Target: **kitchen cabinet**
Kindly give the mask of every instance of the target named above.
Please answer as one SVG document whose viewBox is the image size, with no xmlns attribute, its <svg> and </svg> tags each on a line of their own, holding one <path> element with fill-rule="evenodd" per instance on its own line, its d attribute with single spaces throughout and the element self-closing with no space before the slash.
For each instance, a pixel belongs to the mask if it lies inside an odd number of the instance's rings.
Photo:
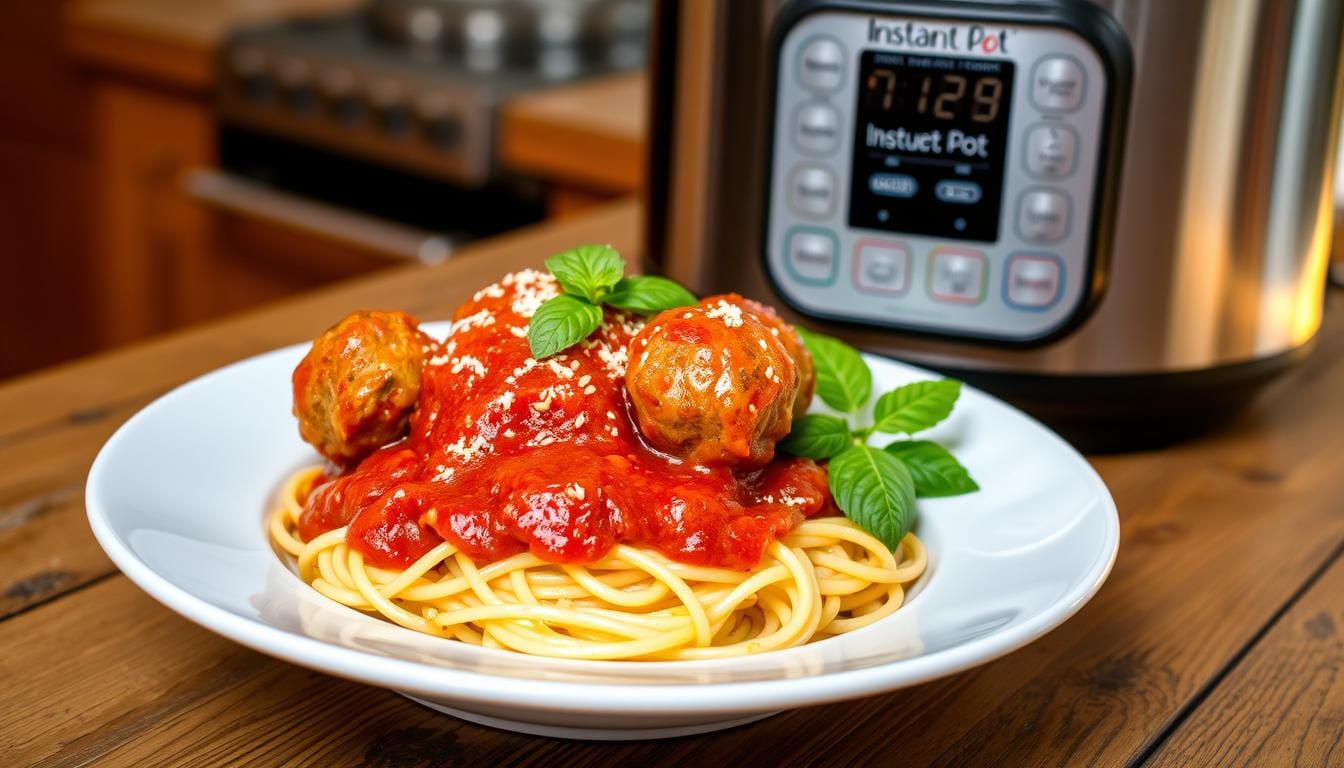
<svg viewBox="0 0 1344 768">
<path fill-rule="evenodd" d="M 90 107 L 92 207 L 89 269 L 92 344 L 100 349 L 212 317 L 328 282 L 377 269 L 399 261 L 216 209 L 193 197 L 188 186 L 192 175 L 216 165 L 216 134 L 213 104 L 214 56 L 219 43 L 234 25 L 303 12 L 324 12 L 351 5 L 347 0 L 295 0 L 291 2 L 226 2 L 187 5 L 149 0 L 90 0 L 72 3 L 66 11 L 66 49 L 83 74 Z"/>
<path fill-rule="evenodd" d="M 186 4 L 169 0 L 75 0 L 65 5 L 63 35 L 68 66 L 80 74 L 88 112 L 86 263 L 78 270 L 85 282 L 88 343 L 76 353 L 115 345 L 327 283 L 407 261 L 407 254 L 353 243 L 248 210 L 193 195 L 193 179 L 218 164 L 214 98 L 216 55 L 228 32 L 239 25 L 310 13 L 327 13 L 357 5 L 357 0 L 239 0 Z M 644 81 L 642 75 L 620 75 L 516 98 L 506 106 L 498 138 L 503 164 L 511 170 L 546 182 L 549 215 L 567 215 L 640 188 L 643 170 Z"/>
<path fill-rule="evenodd" d="M 92 238 L 86 223 L 93 209 L 91 139 L 86 91 L 59 51 L 62 5 L 54 2 L 15 2 L 0 7 L 0 90 L 5 96 L 5 107 L 0 113 L 0 232 L 4 234 L 0 254 L 5 276 L 0 282 L 0 377 L 93 351 L 86 339 L 93 323 L 89 306 L 90 286 L 86 276 Z M 35 291 L 34 286 L 50 286 L 50 291 Z"/>
<path fill-rule="evenodd" d="M 639 190 L 644 186 L 647 80 L 643 73 L 616 75 L 547 92 L 520 97 L 504 108 L 499 140 L 501 159 L 509 169 L 545 180 L 548 185 L 549 212 L 553 215 L 566 215 Z"/>
</svg>

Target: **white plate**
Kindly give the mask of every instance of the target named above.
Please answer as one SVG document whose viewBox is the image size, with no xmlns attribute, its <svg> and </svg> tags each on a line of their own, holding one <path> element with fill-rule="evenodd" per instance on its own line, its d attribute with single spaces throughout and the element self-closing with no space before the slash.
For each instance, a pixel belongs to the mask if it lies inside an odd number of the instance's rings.
<svg viewBox="0 0 1344 768">
<path fill-rule="evenodd" d="M 974 495 L 920 501 L 917 531 L 929 548 L 930 566 L 899 612 L 867 628 L 802 647 L 737 659 L 667 662 L 620 662 L 543 659 L 426 636 L 332 603 L 301 582 L 271 550 L 263 521 L 283 476 L 317 457 L 299 438 L 290 409 L 290 373 L 307 348 L 303 345 L 271 352 L 215 371 L 174 390 L 135 415 L 107 442 L 94 463 L 87 484 L 87 513 L 98 541 L 125 574 L 158 601 L 211 631 L 278 658 L 326 673 L 392 689 L 459 717 L 521 732 L 577 738 L 642 738 L 681 735 L 740 724 L 777 711 L 881 693 L 962 671 L 1022 647 L 1065 621 L 1097 591 L 1111 568 L 1118 547 L 1118 522 L 1113 501 L 1099 477 L 1071 447 L 1037 422 L 984 393 L 966 387 L 953 416 L 928 435 L 951 447 L 984 489 Z M 934 374 L 884 359 L 869 357 L 877 392 Z"/>
</svg>

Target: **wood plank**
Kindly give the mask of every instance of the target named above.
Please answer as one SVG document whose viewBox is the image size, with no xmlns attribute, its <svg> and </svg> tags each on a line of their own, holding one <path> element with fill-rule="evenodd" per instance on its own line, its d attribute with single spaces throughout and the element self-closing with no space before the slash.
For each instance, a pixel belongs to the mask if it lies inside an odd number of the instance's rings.
<svg viewBox="0 0 1344 768">
<path fill-rule="evenodd" d="M 503 109 L 499 138 L 501 162 L 512 170 L 554 181 L 564 186 L 605 192 L 632 192 L 641 189 L 645 178 L 645 157 L 647 81 L 643 74 L 623 74 L 515 97 Z"/>
<path fill-rule="evenodd" d="M 1214 766 L 1221 768 L 1276 766 L 1344 766 L 1344 558 L 1336 558 L 1331 567 L 1303 594 L 1195 712 L 1184 721 L 1147 764 L 1154 768 Z"/>
<path fill-rule="evenodd" d="M 412 266 L 330 286 L 304 296 L 162 336 L 117 350 L 0 383 L 0 446 L 33 430 L 99 418 L 99 409 L 132 397 L 155 393 L 239 358 L 312 337 L 353 308 L 382 306 L 407 309 L 427 320 L 444 318 L 479 287 L 497 280 L 505 271 L 540 265 L 544 258 L 580 242 L 609 242 L 622 251 L 632 263 L 639 261 L 639 206 L 634 200 L 624 200 L 558 224 L 539 224 L 468 246 L 447 263 L 430 267 Z"/>
<path fill-rule="evenodd" d="M 0 621 L 20 611 L 52 599 L 112 573 L 115 568 L 93 538 L 85 517 L 83 483 L 75 483 L 29 499 L 22 503 L 0 509 L 0 561 L 6 563 L 0 581 Z"/>
<path fill-rule="evenodd" d="M 881 697 L 794 712 L 728 732 L 667 742 L 600 744 L 533 739 L 471 726 L 429 712 L 391 695 L 268 660 L 185 623 L 117 575 L 0 623 L 0 679 L 15 682 L 0 689 L 0 753 L 13 763 L 121 765 L 265 763 L 341 764 L 471 760 L 488 764 L 681 765 L 709 754 L 722 761 L 780 765 L 885 763 L 894 758 L 907 765 L 1118 765 L 1142 755 L 1150 739 L 1191 706 L 1257 638 L 1308 578 L 1338 553 L 1344 533 L 1338 500 L 1344 491 L 1344 305 L 1333 301 L 1317 355 L 1275 385 L 1253 410 L 1215 435 L 1164 451 L 1095 460 L 1122 509 L 1121 554 L 1111 579 L 1091 604 L 1057 631 L 1015 654 L 966 674 Z M 610 240 L 633 256 L 638 210 L 630 204 L 493 241 L 447 265 L 372 278 L 0 387 L 1 495 L 7 505 L 79 484 L 99 439 L 145 399 L 188 377 L 235 358 L 310 335 L 353 306 L 396 306 L 438 316 L 505 270 L 532 263 L 577 241 Z M 75 530 L 77 501 L 54 501 L 51 519 Z M 75 543 L 36 540 L 31 550 L 66 553 Z M 1308 663 L 1278 671 L 1306 676 Z M 1203 758 L 1210 748 L 1196 743 L 1190 753 Z M 1323 705 L 1325 728 L 1339 724 Z"/>
<path fill-rule="evenodd" d="M 505 271 L 539 265 L 546 256 L 581 242 L 611 242 L 632 256 L 638 252 L 637 215 L 634 202 L 623 202 L 561 224 L 525 230 L 465 249 L 451 264 L 391 271 L 378 277 L 342 284 L 292 301 L 9 382 L 0 386 L 0 480 L 0 561 L 7 565 L 0 575 L 0 618 L 78 587 L 111 572 L 113 568 L 92 537 L 84 520 L 83 482 L 97 450 L 127 418 L 171 387 L 232 361 L 313 336 L 352 309 L 368 307 L 402 308 L 428 319 L 443 318 L 480 287 L 498 279 Z"/>
<path fill-rule="evenodd" d="M 1279 385 L 1259 407 L 1220 434 L 1170 450 L 1098 460 L 1123 509 L 1122 551 L 1112 578 L 1095 600 L 1062 628 L 1018 653 L 972 672 L 891 695 L 791 713 L 729 732 L 668 742 L 606 744 L 548 741 L 504 734 L 440 718 L 380 692 L 337 682 L 261 659 L 180 621 L 118 577 L 0 624 L 0 647 L 21 636 L 26 647 L 80 647 L 91 623 L 103 629 L 87 660 L 41 669 L 0 704 L 0 711 L 29 713 L 0 723 L 0 733 L 26 734 L 14 754 L 52 764 L 223 764 L 235 760 L 353 764 L 375 754 L 410 754 L 423 742 L 447 757 L 463 754 L 496 764 L 679 765 L 703 755 L 755 764 L 804 765 L 823 753 L 832 764 L 857 764 L 895 755 L 906 765 L 1118 765 L 1130 759 L 1252 640 L 1300 585 L 1344 542 L 1344 523 L 1335 501 L 1344 490 L 1344 431 L 1321 413 L 1344 413 L 1344 337 L 1328 331 L 1321 353 Z M 75 689 L 98 705 L 51 720 L 54 703 Z M 1312 530 L 1309 540 L 1282 533 Z M 1344 317 L 1332 310 L 1330 329 Z M 14 663 L 33 670 L 26 656 Z"/>
</svg>

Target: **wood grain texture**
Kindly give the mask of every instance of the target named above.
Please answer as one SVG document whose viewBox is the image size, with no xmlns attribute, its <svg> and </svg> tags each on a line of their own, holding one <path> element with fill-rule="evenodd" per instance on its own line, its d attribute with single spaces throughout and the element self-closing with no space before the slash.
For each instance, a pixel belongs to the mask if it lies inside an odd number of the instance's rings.
<svg viewBox="0 0 1344 768">
<path fill-rule="evenodd" d="M 310 338 L 351 310 L 362 307 L 402 308 L 428 319 L 443 318 L 482 285 L 492 282 L 504 271 L 540 265 L 545 257 L 579 242 L 610 242 L 632 253 L 636 251 L 636 213 L 633 203 L 623 202 L 556 226 L 528 229 L 465 249 L 450 263 L 433 268 L 413 267 L 389 271 L 376 277 L 331 287 L 301 299 L 136 345 L 125 350 L 23 377 L 0 385 L 0 497 L 0 591 L 0 618 L 111 573 L 112 569 L 84 522 L 83 481 L 96 452 L 121 423 L 169 388 L 226 363 L 276 347 Z"/>
<path fill-rule="evenodd" d="M 211 219 L 207 210 L 189 198 L 184 189 L 184 176 L 191 170 L 213 164 L 216 152 L 214 114 L 204 99 L 182 98 L 114 81 L 103 81 L 93 90 L 94 118 L 99 128 L 95 143 L 96 171 L 95 257 L 90 265 L 96 291 L 97 337 L 104 348 L 138 339 L 200 318 L 196 300 L 212 247 Z"/>
<path fill-rule="evenodd" d="M 499 139 L 501 162 L 514 171 L 554 181 L 566 187 L 607 192 L 633 192 L 641 189 L 645 173 L 644 150 L 645 146 L 647 83 L 643 74 L 623 74 L 515 97 L 503 109 Z"/>
<path fill-rule="evenodd" d="M 535 739 L 473 726 L 431 712 L 387 692 L 340 681 L 267 659 L 194 627 L 143 595 L 122 576 L 111 576 L 0 622 L 0 697 L 0 752 L 14 765 L 193 765 L 263 764 L 412 766 L 445 765 L 683 765 L 706 760 L 747 765 L 1119 766 L 1155 753 L 1170 764 L 1257 764 L 1246 755 L 1278 755 L 1301 743 L 1306 766 L 1338 735 L 1338 640 L 1315 636 L 1340 623 L 1338 574 L 1332 569 L 1285 614 L 1283 609 L 1340 550 L 1344 530 L 1344 304 L 1329 306 L 1320 348 L 1306 364 L 1279 381 L 1253 409 L 1216 434 L 1175 448 L 1095 460 L 1122 509 L 1121 552 L 1111 579 L 1092 602 L 1062 627 L 1016 653 L 967 673 L 893 694 L 792 712 L 726 732 L 670 741 L 611 744 Z M 400 307 L 438 318 L 482 284 L 576 242 L 608 240 L 635 256 L 637 207 L 625 205 L 493 241 L 448 264 L 367 279 L 0 387 L 0 461 L 19 470 L 0 490 L 19 498 L 78 484 L 101 435 L 158 391 L 230 360 L 308 336 L 355 306 Z M 1249 719 L 1262 724 L 1255 735 L 1211 741 L 1210 734 L 1238 735 Z M 1169 747 L 1181 750 L 1166 758 L 1161 741 L 1170 723 L 1181 723 Z M 58 511 L 47 520 L 73 527 L 79 517 Z M 1290 713 L 1277 728 L 1263 722 L 1274 712 Z M 69 548 L 72 542 L 49 539 L 33 546 Z"/>
<path fill-rule="evenodd" d="M 1211 767 L 1230 768 L 1344 766 L 1344 558 L 1338 558 L 1277 622 L 1189 719 L 1185 720 L 1147 765 L 1157 768 Z"/>
<path fill-rule="evenodd" d="M 59 51 L 63 1 L 0 3 L 0 93 L 4 93 L 7 106 L 0 115 L 0 228 L 5 233 L 4 254 L 5 279 L 0 284 L 0 379 L 92 351 L 90 297 L 93 287 L 87 278 L 92 238 L 87 228 L 70 224 L 88 220 L 93 213 L 91 127 L 85 82 Z"/>
</svg>

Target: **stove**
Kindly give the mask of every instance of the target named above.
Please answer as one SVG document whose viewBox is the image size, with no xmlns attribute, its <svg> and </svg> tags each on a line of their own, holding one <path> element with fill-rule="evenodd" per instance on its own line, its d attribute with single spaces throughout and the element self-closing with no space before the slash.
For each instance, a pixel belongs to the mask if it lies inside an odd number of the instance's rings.
<svg viewBox="0 0 1344 768">
<path fill-rule="evenodd" d="M 356 12 L 242 30 L 226 42 L 219 61 L 218 107 L 225 155 L 252 152 L 259 146 L 296 146 L 465 188 L 484 188 L 502 181 L 493 141 L 500 108 L 510 96 L 642 66 L 648 14 L 647 0 L 379 0 Z"/>
</svg>

